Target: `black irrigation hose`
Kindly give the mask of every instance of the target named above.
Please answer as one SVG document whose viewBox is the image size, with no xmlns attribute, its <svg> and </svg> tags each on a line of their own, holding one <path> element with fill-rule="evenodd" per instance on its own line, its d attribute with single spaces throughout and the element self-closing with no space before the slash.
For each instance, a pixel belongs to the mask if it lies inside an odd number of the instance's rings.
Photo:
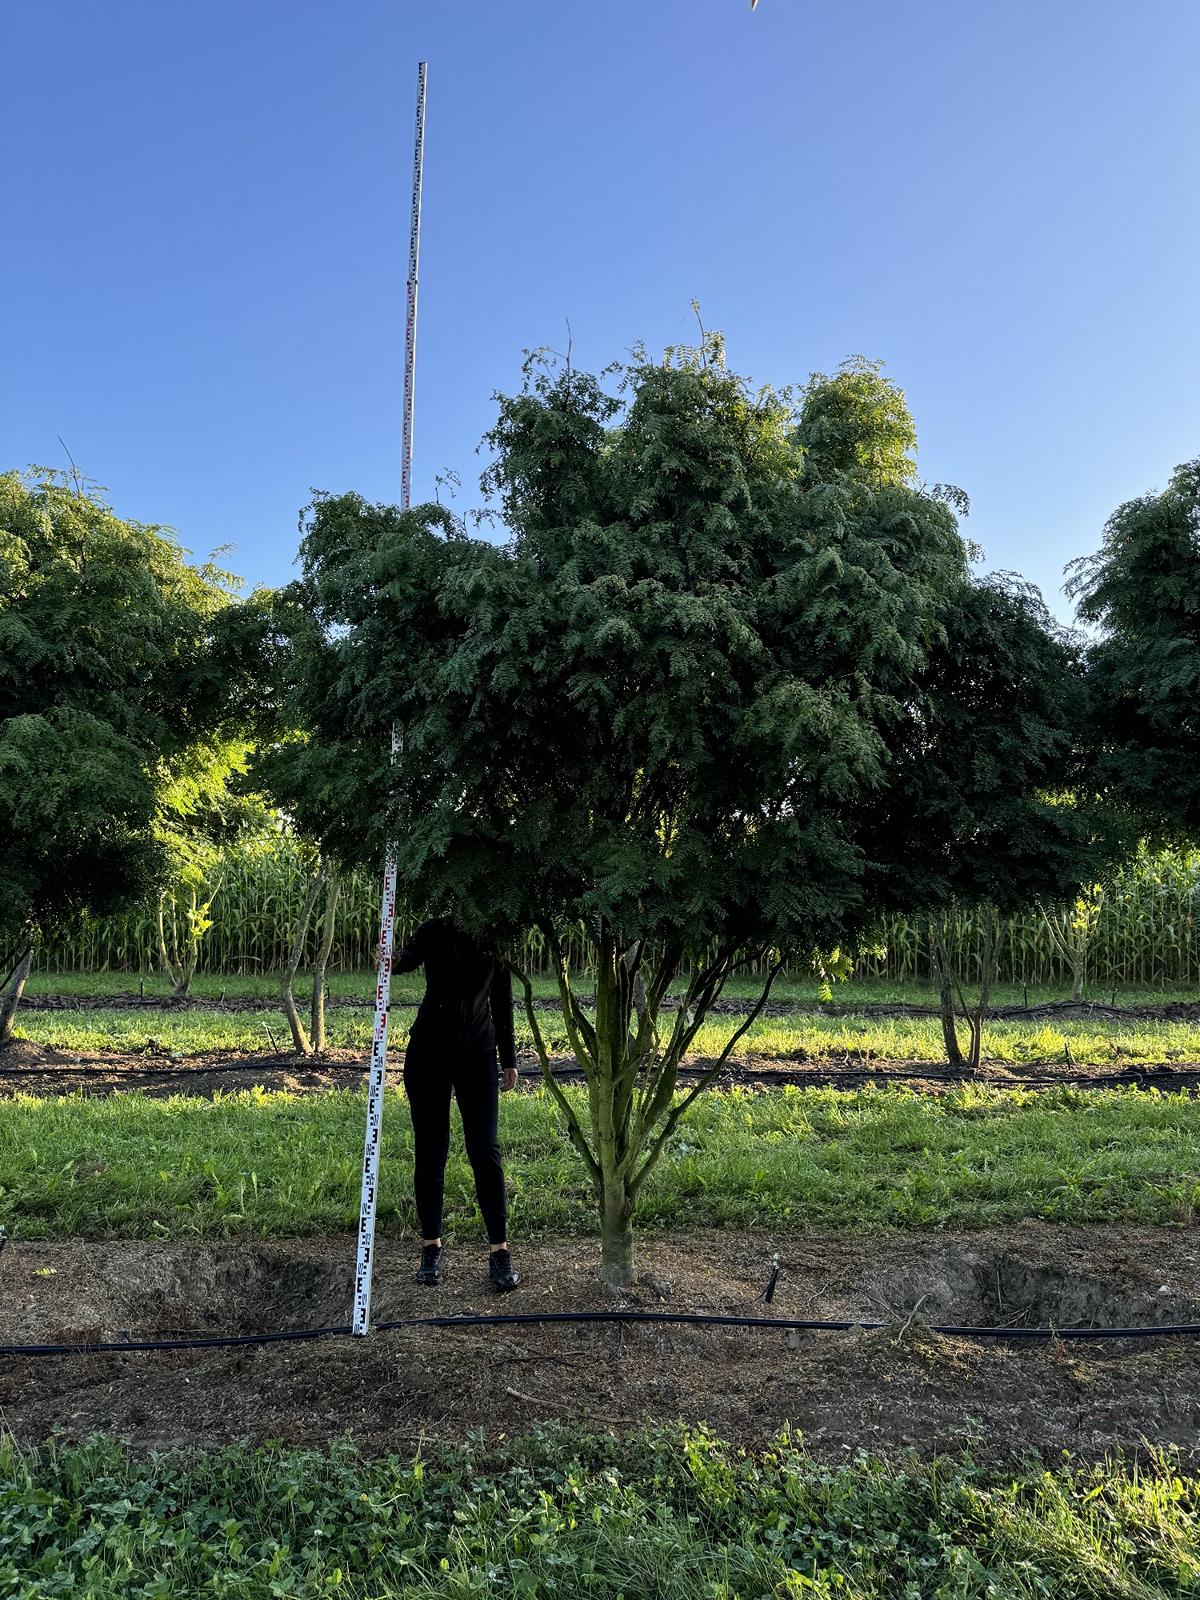
<svg viewBox="0 0 1200 1600">
<path fill-rule="evenodd" d="M 777 1066 L 753 1070 L 729 1065 L 725 1074 L 742 1083 L 819 1088 L 836 1087 L 843 1080 L 864 1080 L 868 1083 L 909 1082 L 992 1086 L 1007 1089 L 1139 1087 L 1183 1090 L 1200 1086 L 1200 1064 L 1150 1064 L 1102 1074 L 1048 1072 L 995 1080 L 937 1069 L 893 1069 L 851 1065 L 824 1067 L 817 1061 L 797 1067 L 781 1057 Z M 117 1076 L 133 1080 L 185 1078 L 195 1076 L 282 1070 L 287 1067 L 327 1074 L 367 1075 L 367 1064 L 356 1062 L 333 1062 L 317 1058 L 294 1058 L 278 1053 L 261 1058 L 196 1066 L 179 1063 L 156 1066 L 141 1064 L 119 1068 Z M 0 1078 L 87 1077 L 93 1068 L 87 1066 L 21 1064 L 6 1066 L 0 1058 Z M 556 1080 L 571 1080 L 585 1077 L 582 1068 L 565 1066 L 553 1069 Z M 703 1075 L 708 1069 L 701 1063 L 680 1065 L 680 1077 L 687 1079 Z M 519 1078 L 540 1082 L 540 1069 L 519 1071 Z"/>
<path fill-rule="evenodd" d="M 877 1331 L 897 1324 L 866 1320 L 811 1320 L 687 1312 L 614 1310 L 585 1312 L 488 1313 L 399 1319 L 372 1324 L 373 1331 L 381 1332 L 417 1328 L 441 1328 L 533 1324 L 660 1324 L 767 1328 L 790 1331 L 826 1332 Z M 254 1346 L 352 1336 L 349 1324 L 254 1334 L 230 1334 L 181 1339 L 82 1342 L 74 1344 L 0 1344 L 0 1357 L 64 1356 Z M 1072 1340 L 1200 1337 L 1200 1323 L 1129 1327 L 1017 1327 L 930 1325 L 931 1333 L 967 1339 Z"/>
</svg>

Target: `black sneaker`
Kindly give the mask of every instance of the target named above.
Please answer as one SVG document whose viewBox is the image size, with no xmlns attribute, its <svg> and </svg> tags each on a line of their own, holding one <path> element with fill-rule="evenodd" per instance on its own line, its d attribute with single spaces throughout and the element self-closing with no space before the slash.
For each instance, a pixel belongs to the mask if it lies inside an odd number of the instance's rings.
<svg viewBox="0 0 1200 1600">
<path fill-rule="evenodd" d="M 415 1276 L 416 1283 L 426 1286 L 437 1286 L 442 1282 L 444 1274 L 444 1248 L 440 1245 L 423 1245 L 420 1264 Z"/>
<path fill-rule="evenodd" d="M 492 1284 L 500 1292 L 510 1292 L 518 1287 L 521 1278 L 512 1265 L 510 1252 L 506 1250 L 492 1251 L 490 1255 L 489 1273 Z"/>
</svg>

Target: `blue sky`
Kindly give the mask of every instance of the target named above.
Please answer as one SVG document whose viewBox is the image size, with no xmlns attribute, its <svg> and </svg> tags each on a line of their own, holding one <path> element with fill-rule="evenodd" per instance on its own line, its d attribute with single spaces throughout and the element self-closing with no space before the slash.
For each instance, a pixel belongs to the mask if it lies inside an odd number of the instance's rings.
<svg viewBox="0 0 1200 1600">
<path fill-rule="evenodd" d="M 524 347 L 564 344 L 569 318 L 577 363 L 600 366 L 641 339 L 654 348 L 693 337 L 692 297 L 728 338 L 731 362 L 760 380 L 795 382 L 856 352 L 880 358 L 906 390 L 918 425 L 923 476 L 964 486 L 974 503 L 965 531 L 984 544 L 990 564 L 1024 571 L 1063 615 L 1062 564 L 1093 547 L 1115 503 L 1164 482 L 1175 462 L 1200 454 L 1197 396 L 1200 212 L 1200 5 L 1194 0 L 760 0 L 639 0 L 2 0 L 0 157 L 4 178 L 0 464 L 66 464 L 58 436 L 124 515 L 171 524 L 197 554 L 231 543 L 231 565 L 254 582 L 286 581 L 295 554 L 297 513 L 312 486 L 398 499 L 404 284 L 415 63 L 430 60 L 414 492 L 429 496 L 435 472 L 457 469 L 470 502 L 493 390 L 515 387 Z"/>
</svg>

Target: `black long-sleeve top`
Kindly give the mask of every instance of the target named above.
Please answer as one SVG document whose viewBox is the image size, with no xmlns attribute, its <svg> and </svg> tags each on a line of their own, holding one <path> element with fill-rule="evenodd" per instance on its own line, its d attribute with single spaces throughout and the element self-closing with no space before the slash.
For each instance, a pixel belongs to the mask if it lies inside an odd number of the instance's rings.
<svg viewBox="0 0 1200 1600">
<path fill-rule="evenodd" d="M 464 1055 L 497 1053 L 501 1067 L 507 1071 L 516 1067 L 511 976 L 507 967 L 472 935 L 456 927 L 449 919 L 436 919 L 420 924 L 406 946 L 394 953 L 393 971 L 403 973 L 425 966 L 426 989 L 410 1037 L 410 1055 L 416 1045 L 418 1055 L 427 1048 Z"/>
</svg>

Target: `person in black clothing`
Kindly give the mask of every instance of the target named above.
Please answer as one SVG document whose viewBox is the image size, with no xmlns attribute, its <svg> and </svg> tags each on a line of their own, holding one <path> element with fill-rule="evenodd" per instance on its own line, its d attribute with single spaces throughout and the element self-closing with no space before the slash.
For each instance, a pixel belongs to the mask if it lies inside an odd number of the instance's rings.
<svg viewBox="0 0 1200 1600">
<path fill-rule="evenodd" d="M 403 1073 L 414 1133 L 414 1191 L 424 1245 L 416 1281 L 431 1286 L 443 1281 L 444 1257 L 441 1234 L 445 1166 L 449 1149 L 451 1093 L 457 1100 L 478 1200 L 491 1244 L 490 1277 L 498 1291 L 515 1290 L 520 1279 L 512 1265 L 507 1238 L 505 1185 L 498 1139 L 498 1098 L 501 1073 L 505 1091 L 516 1086 L 516 1068 L 511 979 L 508 969 L 485 944 L 445 917 L 423 923 L 393 959 L 393 970 L 404 974 L 424 965 L 426 988 L 409 1040 Z"/>
</svg>

